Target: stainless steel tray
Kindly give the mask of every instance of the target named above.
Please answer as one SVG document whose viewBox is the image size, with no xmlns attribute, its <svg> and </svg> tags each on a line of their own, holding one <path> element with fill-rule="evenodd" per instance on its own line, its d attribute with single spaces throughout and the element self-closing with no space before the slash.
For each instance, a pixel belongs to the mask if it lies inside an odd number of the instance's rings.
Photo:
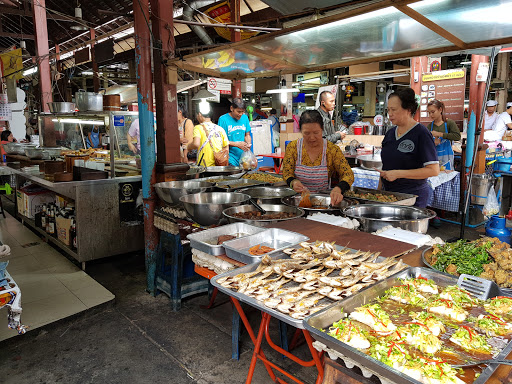
<svg viewBox="0 0 512 384">
<path fill-rule="evenodd" d="M 354 361 L 361 367 L 372 371 L 378 376 L 397 384 L 422 384 L 416 380 L 348 345 L 330 336 L 322 331 L 341 319 L 344 312 L 348 313 L 359 307 L 384 294 L 385 291 L 395 285 L 401 284 L 398 278 L 415 278 L 421 276 L 432 280 L 442 287 L 457 284 L 457 279 L 443 274 L 431 269 L 412 267 L 401 271 L 390 277 L 364 289 L 353 295 L 307 317 L 304 321 L 304 328 L 312 334 L 315 339 Z M 498 366 L 485 368 L 473 384 L 481 384 L 487 381 Z M 505 358 L 512 350 L 512 342 L 509 342 L 496 358 Z"/>
<path fill-rule="evenodd" d="M 264 231 L 264 228 L 253 226 L 245 223 L 239 222 L 201 231 L 187 235 L 187 237 L 190 241 L 190 247 L 214 256 L 222 255 L 226 253 L 223 245 L 212 244 L 208 242 L 208 240 L 215 239 L 222 235 L 231 235 L 236 236 L 240 234 L 245 234 L 242 236 L 238 236 L 241 238 L 245 236 L 252 235 Z"/>
<path fill-rule="evenodd" d="M 349 196 L 346 197 L 352 199 L 365 203 L 369 203 L 388 204 L 399 205 L 410 206 L 414 205 L 418 196 L 416 195 L 403 193 L 372 189 L 360 187 L 353 187 L 352 190 L 357 193 L 370 193 L 374 194 L 378 193 L 384 195 L 392 195 L 398 198 L 398 201 L 394 202 L 382 202 L 374 200 L 365 199 Z"/>
<path fill-rule="evenodd" d="M 261 181 L 249 179 L 241 179 L 235 178 L 231 181 L 224 181 L 216 183 L 215 188 L 220 191 L 228 191 L 228 192 L 250 187 L 267 185 L 267 183 Z"/>
<path fill-rule="evenodd" d="M 293 232 L 277 228 L 271 228 L 255 234 L 238 239 L 235 239 L 227 241 L 223 244 L 228 257 L 246 264 L 251 264 L 261 261 L 262 255 L 258 256 L 252 255 L 248 252 L 249 248 L 259 244 L 276 249 L 273 251 L 268 253 L 269 257 L 287 248 L 291 247 L 309 239 L 308 237 L 295 232 Z"/>
</svg>

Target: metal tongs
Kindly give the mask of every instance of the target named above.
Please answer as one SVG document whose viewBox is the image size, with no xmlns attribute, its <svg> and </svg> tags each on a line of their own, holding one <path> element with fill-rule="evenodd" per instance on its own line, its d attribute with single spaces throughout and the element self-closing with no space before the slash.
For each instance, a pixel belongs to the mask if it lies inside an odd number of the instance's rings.
<svg viewBox="0 0 512 384">
<path fill-rule="evenodd" d="M 264 215 L 268 212 L 264 209 L 251 198 L 250 200 L 249 198 L 249 202 L 260 212 Z"/>
</svg>

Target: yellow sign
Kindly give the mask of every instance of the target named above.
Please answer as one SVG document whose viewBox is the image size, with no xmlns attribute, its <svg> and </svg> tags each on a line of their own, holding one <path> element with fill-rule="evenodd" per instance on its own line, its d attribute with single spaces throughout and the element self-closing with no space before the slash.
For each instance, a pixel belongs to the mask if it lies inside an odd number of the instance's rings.
<svg viewBox="0 0 512 384">
<path fill-rule="evenodd" d="M 208 9 L 206 12 L 211 18 L 221 23 L 226 24 L 231 23 L 231 14 L 230 7 L 228 1 L 226 1 L 215 5 Z M 226 39 L 227 40 L 231 41 L 231 29 L 225 28 L 216 27 L 214 28 L 218 35 Z M 258 34 L 258 32 L 251 32 L 241 31 L 241 40 L 245 40 Z"/>
<path fill-rule="evenodd" d="M 14 76 L 17 80 L 23 78 L 22 71 L 23 67 L 22 58 L 22 53 L 21 49 L 17 49 L 5 53 L 0 55 L 0 59 L 2 63 L 3 73 L 4 77 L 8 78 Z"/>
<path fill-rule="evenodd" d="M 422 81 L 424 82 L 435 81 L 453 79 L 462 78 L 466 75 L 465 74 L 464 70 L 449 70 L 445 71 L 438 71 L 434 73 L 427 73 L 422 75 Z"/>
</svg>

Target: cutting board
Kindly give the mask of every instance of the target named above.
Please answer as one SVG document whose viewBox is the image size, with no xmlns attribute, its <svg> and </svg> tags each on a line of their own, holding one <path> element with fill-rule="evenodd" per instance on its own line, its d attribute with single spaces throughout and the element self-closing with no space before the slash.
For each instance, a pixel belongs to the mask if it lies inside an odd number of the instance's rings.
<svg viewBox="0 0 512 384">
<path fill-rule="evenodd" d="M 354 249 L 365 251 L 380 252 L 381 256 L 388 257 L 396 256 L 415 249 L 415 246 L 407 243 L 381 237 L 364 232 L 338 227 L 301 218 L 297 219 L 284 221 L 269 225 L 269 227 L 285 229 L 299 233 L 309 237 L 311 242 L 318 241 L 336 242 L 337 245 L 344 246 Z"/>
</svg>

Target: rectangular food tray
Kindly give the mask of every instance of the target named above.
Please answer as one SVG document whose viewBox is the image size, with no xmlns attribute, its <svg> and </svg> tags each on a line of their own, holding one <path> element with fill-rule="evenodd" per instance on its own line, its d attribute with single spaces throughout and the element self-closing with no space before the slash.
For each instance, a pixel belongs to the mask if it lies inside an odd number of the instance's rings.
<svg viewBox="0 0 512 384">
<path fill-rule="evenodd" d="M 414 205 L 418 196 L 416 195 L 403 193 L 372 189 L 360 187 L 353 187 L 352 190 L 357 193 L 366 193 L 388 195 L 393 195 L 399 200 L 395 202 L 381 202 L 379 201 L 347 196 L 347 198 L 353 199 L 365 203 L 369 203 L 388 204 L 397 205 L 410 206 Z"/>
<path fill-rule="evenodd" d="M 276 228 L 271 228 L 255 234 L 245 237 L 239 239 L 235 239 L 227 241 L 223 244 L 228 257 L 246 264 L 251 264 L 261 261 L 263 255 L 252 255 L 248 252 L 249 248 L 258 245 L 274 248 L 274 251 L 267 253 L 271 256 L 287 248 L 291 247 L 309 239 L 308 237 L 298 233 Z"/>
<path fill-rule="evenodd" d="M 253 226 L 245 223 L 239 222 L 201 231 L 187 235 L 187 237 L 190 241 L 190 247 L 214 256 L 222 255 L 226 253 L 223 245 L 211 244 L 205 241 L 217 238 L 222 235 L 231 235 L 235 236 L 238 234 L 246 234 L 245 236 L 252 235 L 266 230 L 264 228 Z"/>
<path fill-rule="evenodd" d="M 457 279 L 453 277 L 442 274 L 431 269 L 416 267 L 410 267 L 360 291 L 355 294 L 335 303 L 331 306 L 315 313 L 304 319 L 304 328 L 310 332 L 315 340 L 319 341 L 350 360 L 363 369 L 369 370 L 377 376 L 396 384 L 421 384 L 421 382 L 414 379 L 354 348 L 330 336 L 320 329 L 327 329 L 342 318 L 342 313 L 350 313 L 358 307 L 366 304 L 384 294 L 385 291 L 393 286 L 403 284 L 397 279 L 424 277 L 432 280 L 441 287 L 457 284 Z M 472 384 L 483 384 L 489 379 L 498 366 L 486 367 Z M 509 342 L 496 358 L 505 358 L 512 350 L 512 342 Z"/>
<path fill-rule="evenodd" d="M 249 187 L 258 186 L 263 186 L 269 184 L 262 181 L 255 180 L 249 179 L 238 179 L 238 178 L 231 181 L 226 181 L 220 182 L 216 184 L 215 188 L 221 191 L 232 191 Z"/>
</svg>

